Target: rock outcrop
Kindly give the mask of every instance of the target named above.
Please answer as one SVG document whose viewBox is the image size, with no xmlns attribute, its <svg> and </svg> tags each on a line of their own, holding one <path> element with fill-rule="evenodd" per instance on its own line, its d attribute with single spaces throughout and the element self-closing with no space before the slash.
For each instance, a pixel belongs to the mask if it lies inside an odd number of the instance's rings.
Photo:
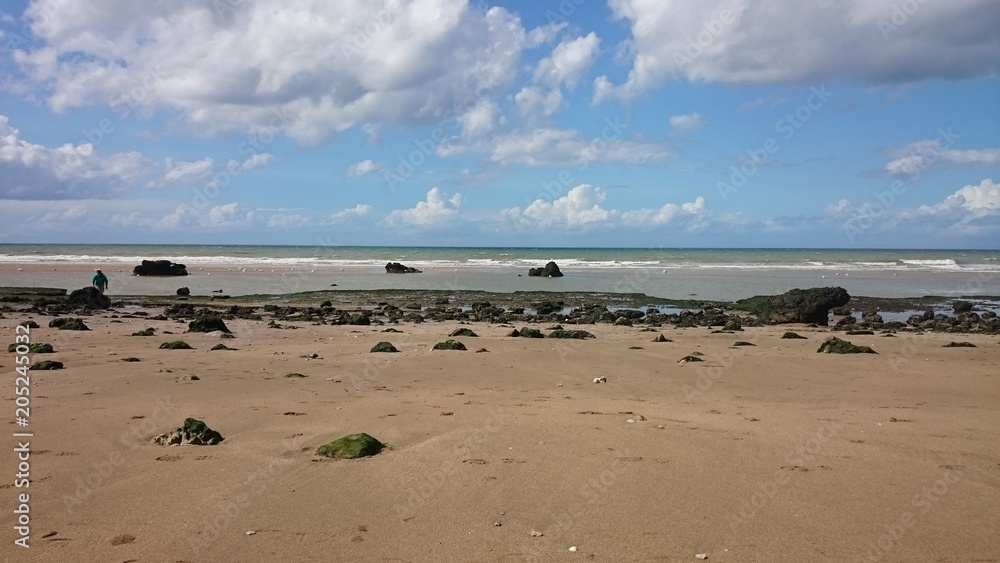
<svg viewBox="0 0 1000 563">
<path fill-rule="evenodd" d="M 415 268 L 406 266 L 400 263 L 396 262 L 388 262 L 385 267 L 387 273 L 422 273 L 421 271 Z"/>
<path fill-rule="evenodd" d="M 319 447 L 316 451 L 316 455 L 338 459 L 353 459 L 361 457 L 372 456 L 378 454 L 385 446 L 380 441 L 365 433 L 359 433 L 346 436 Z"/>
<path fill-rule="evenodd" d="M 192 418 L 186 418 L 182 426 L 171 431 L 154 438 L 153 442 L 160 445 L 215 445 L 224 440 L 220 433 L 210 428 L 202 421 Z"/>
<path fill-rule="evenodd" d="M 780 295 L 770 296 L 757 296 L 735 302 L 735 308 L 752 312 L 763 322 L 772 324 L 793 323 L 815 323 L 822 326 L 827 326 L 830 309 L 843 306 L 850 301 L 850 295 L 841 287 L 824 287 L 826 288 L 794 289 Z"/>
<path fill-rule="evenodd" d="M 563 277 L 564 274 L 561 272 L 558 266 L 554 261 L 550 261 L 542 268 L 530 268 L 528 274 L 529 276 L 538 277 Z"/>
<path fill-rule="evenodd" d="M 133 267 L 133 275 L 140 276 L 184 276 L 188 275 L 185 265 L 174 263 L 168 260 L 142 260 L 141 264 Z"/>
<path fill-rule="evenodd" d="M 91 309 L 106 309 L 111 307 L 111 299 L 102 293 L 94 287 L 90 286 L 75 290 L 69 294 L 67 300 L 70 305 L 81 306 Z"/>
</svg>

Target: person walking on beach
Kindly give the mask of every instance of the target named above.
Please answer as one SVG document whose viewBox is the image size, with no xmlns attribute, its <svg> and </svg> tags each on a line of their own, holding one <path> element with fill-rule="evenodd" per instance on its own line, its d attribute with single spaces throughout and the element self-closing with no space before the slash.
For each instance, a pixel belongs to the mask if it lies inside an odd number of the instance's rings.
<svg viewBox="0 0 1000 563">
<path fill-rule="evenodd" d="M 103 273 L 100 269 L 96 269 L 94 275 L 92 279 L 92 285 L 103 295 L 105 291 L 108 287 L 109 280 Z"/>
</svg>

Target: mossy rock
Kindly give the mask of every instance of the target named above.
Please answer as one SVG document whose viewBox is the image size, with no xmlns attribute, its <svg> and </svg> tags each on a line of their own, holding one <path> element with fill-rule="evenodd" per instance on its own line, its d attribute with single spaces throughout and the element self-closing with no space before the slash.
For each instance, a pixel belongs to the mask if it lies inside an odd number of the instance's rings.
<svg viewBox="0 0 1000 563">
<path fill-rule="evenodd" d="M 85 331 L 89 330 L 83 320 L 78 318 L 70 318 L 58 318 L 51 320 L 48 326 L 51 328 L 56 328 L 60 330 L 70 330 Z"/>
<path fill-rule="evenodd" d="M 395 328 L 390 327 L 390 328 L 383 329 L 381 332 L 384 333 L 401 333 L 403 332 Z"/>
<path fill-rule="evenodd" d="M 652 340 L 652 342 L 661 343 L 673 342 L 671 339 L 667 338 L 664 335 L 660 334 L 657 337 Z"/>
<path fill-rule="evenodd" d="M 154 336 L 155 328 L 150 327 L 143 330 L 132 333 L 131 336 L 142 337 L 147 337 Z"/>
<path fill-rule="evenodd" d="M 45 343 L 31 343 L 26 345 L 29 347 L 28 354 L 39 354 L 54 353 L 54 350 L 51 344 Z M 16 353 L 17 347 L 22 346 L 26 344 L 9 344 L 7 351 L 9 353 Z"/>
<path fill-rule="evenodd" d="M 852 344 L 848 341 L 842 340 L 836 337 L 828 337 L 817 351 L 819 353 L 826 353 L 849 354 L 857 353 L 878 354 L 873 349 L 867 346 L 860 346 Z"/>
<path fill-rule="evenodd" d="M 224 440 L 220 433 L 210 428 L 202 421 L 192 418 L 187 418 L 181 427 L 153 439 L 153 442 L 160 445 L 215 445 Z"/>
<path fill-rule="evenodd" d="M 220 343 L 218 343 L 211 348 L 210 351 L 226 350 L 233 351 L 237 349 L 231 348 L 229 347 L 224 344 Z"/>
<path fill-rule="evenodd" d="M 303 374 L 295 372 L 289 372 L 291 373 L 286 373 L 283 377 L 285 378 L 294 379 L 304 378 L 309 377 Z"/>
<path fill-rule="evenodd" d="M 807 339 L 807 338 L 798 334 L 794 332 L 788 331 L 790 332 L 785 332 L 781 337 L 781 339 Z"/>
<path fill-rule="evenodd" d="M 518 333 L 517 336 L 525 338 L 544 338 L 544 336 L 539 330 L 525 327 L 518 331 L 514 331 Z"/>
<path fill-rule="evenodd" d="M 548 338 L 578 339 L 583 339 L 596 338 L 596 336 L 584 330 L 570 330 L 560 329 L 552 332 L 548 335 Z"/>
<path fill-rule="evenodd" d="M 220 335 L 220 338 L 225 339 L 232 339 L 236 338 L 235 335 L 230 332 L 231 333 L 224 333 Z"/>
<path fill-rule="evenodd" d="M 127 358 L 122 358 L 122 360 L 120 361 L 127 362 L 138 362 L 142 361 L 139 358 L 135 357 L 125 357 Z"/>
<path fill-rule="evenodd" d="M 349 316 L 347 320 L 346 324 L 350 325 L 361 326 L 367 326 L 371 325 L 371 319 L 367 313 L 358 313 Z"/>
<path fill-rule="evenodd" d="M 370 349 L 370 353 L 396 353 L 400 351 L 392 344 L 389 342 L 383 341 L 378 343 Z"/>
<path fill-rule="evenodd" d="M 687 355 L 679 360 L 678 363 L 703 362 L 704 361 L 702 358 L 696 355 Z"/>
<path fill-rule="evenodd" d="M 193 349 L 190 345 L 183 341 L 177 340 L 179 341 L 174 341 L 166 342 L 162 343 L 159 347 L 161 349 L 168 349 L 172 350 L 181 349 Z"/>
<path fill-rule="evenodd" d="M 743 331 L 742 326 L 740 322 L 736 320 L 730 320 L 724 325 L 722 330 L 729 331 Z"/>
<path fill-rule="evenodd" d="M 455 330 L 448 335 L 451 337 L 479 337 L 476 333 L 470 329 L 466 328 L 460 328 Z"/>
<path fill-rule="evenodd" d="M 701 352 L 699 351 L 695 351 L 690 354 L 690 355 L 695 356 L 703 356 L 705 355 Z"/>
<path fill-rule="evenodd" d="M 755 344 L 750 342 L 744 341 L 737 341 L 731 346 L 735 347 L 750 346 L 756 346 Z"/>
<path fill-rule="evenodd" d="M 644 349 L 643 347 L 639 346 L 630 346 L 629 349 L 632 350 L 640 350 Z"/>
<path fill-rule="evenodd" d="M 969 342 L 964 341 L 962 342 L 950 342 L 942 347 L 959 347 L 974 348 L 977 346 Z"/>
<path fill-rule="evenodd" d="M 365 433 L 361 433 L 345 436 L 317 448 L 316 455 L 338 459 L 352 459 L 376 455 L 383 450 L 386 446 L 373 437 Z"/>
<path fill-rule="evenodd" d="M 20 323 L 19 322 L 19 326 L 23 326 L 29 329 L 36 329 L 41 327 L 33 320 L 27 320 Z"/>
<path fill-rule="evenodd" d="M 481 348 L 476 350 L 476 353 L 488 353 L 489 351 L 489 350 L 485 348 Z"/>
<path fill-rule="evenodd" d="M 188 327 L 188 332 L 199 332 L 204 333 L 218 331 L 225 333 L 231 333 L 221 317 L 216 315 L 203 315 L 191 321 Z"/>
<path fill-rule="evenodd" d="M 65 365 L 61 362 L 52 360 L 46 360 L 38 362 L 31 365 L 29 369 L 32 370 L 56 370 L 63 369 Z"/>
<path fill-rule="evenodd" d="M 438 343 L 433 346 L 433 350 L 456 350 L 463 351 L 467 350 L 464 344 L 459 341 L 453 340 L 447 340 L 447 341 Z"/>
</svg>

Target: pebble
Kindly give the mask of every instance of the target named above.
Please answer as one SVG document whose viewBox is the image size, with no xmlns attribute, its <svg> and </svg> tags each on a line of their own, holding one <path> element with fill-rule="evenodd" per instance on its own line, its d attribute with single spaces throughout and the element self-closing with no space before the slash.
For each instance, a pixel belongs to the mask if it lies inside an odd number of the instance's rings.
<svg viewBox="0 0 1000 563">
<path fill-rule="evenodd" d="M 502 525 L 503 524 L 499 521 L 495 521 L 493 525 L 496 527 L 501 527 Z"/>
<path fill-rule="evenodd" d="M 541 537 L 544 535 L 543 532 L 532 530 L 531 533 L 531 537 Z"/>
<path fill-rule="evenodd" d="M 578 550 L 577 546 L 572 546 L 570 547 L 569 547 L 568 551 L 573 552 L 577 552 Z"/>
<path fill-rule="evenodd" d="M 245 532 L 246 537 L 247 536 L 251 536 L 256 534 L 257 532 L 253 530 L 249 530 Z"/>
<path fill-rule="evenodd" d="M 593 383 L 598 384 L 603 383 L 607 383 L 607 379 L 604 377 L 597 377 L 599 378 L 594 378 Z"/>
<path fill-rule="evenodd" d="M 695 557 L 700 560 L 704 560 L 708 559 L 708 555 L 704 553 L 698 553 L 700 554 L 696 554 Z"/>
</svg>

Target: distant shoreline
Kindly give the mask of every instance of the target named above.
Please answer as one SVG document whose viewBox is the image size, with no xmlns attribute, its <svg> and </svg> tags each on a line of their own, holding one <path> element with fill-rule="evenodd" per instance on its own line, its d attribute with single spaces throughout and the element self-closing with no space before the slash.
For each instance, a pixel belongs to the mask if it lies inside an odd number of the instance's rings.
<svg viewBox="0 0 1000 563">
<path fill-rule="evenodd" d="M 643 293 L 554 291 L 517 291 L 504 293 L 472 290 L 413 289 L 338 290 L 337 289 L 291 293 L 230 295 L 224 293 L 208 295 L 175 296 L 108 293 L 114 306 L 166 306 L 185 303 L 212 308 L 225 308 L 234 304 L 262 307 L 275 304 L 286 306 L 317 306 L 324 301 L 331 301 L 337 307 L 361 310 L 382 303 L 401 305 L 405 303 L 418 303 L 429 308 L 445 298 L 451 306 L 470 307 L 475 303 L 487 301 L 496 306 L 507 308 L 532 308 L 533 304 L 545 301 L 561 303 L 570 308 L 595 303 L 614 308 L 637 308 L 654 307 L 699 310 L 714 308 L 733 310 L 734 301 L 672 298 L 648 295 Z M 1000 310 L 1000 295 L 969 295 L 957 297 L 935 296 L 892 297 L 852 296 L 847 308 L 857 311 L 907 312 L 949 308 L 959 299 L 990 304 L 985 310 Z M 25 303 L 41 299 L 59 300 L 70 291 L 62 288 L 28 287 L 0 287 L 0 303 Z"/>
</svg>

